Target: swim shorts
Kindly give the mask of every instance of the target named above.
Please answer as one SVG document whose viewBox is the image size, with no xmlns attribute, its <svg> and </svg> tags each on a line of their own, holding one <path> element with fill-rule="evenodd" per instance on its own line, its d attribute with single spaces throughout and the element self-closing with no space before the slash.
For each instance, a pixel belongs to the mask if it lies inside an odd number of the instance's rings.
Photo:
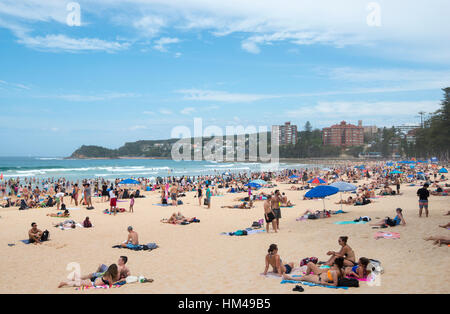
<svg viewBox="0 0 450 314">
<path fill-rule="evenodd" d="M 267 214 L 265 218 L 266 222 L 267 223 L 268 223 L 272 222 L 275 218 L 274 214 L 271 212 Z"/>
<path fill-rule="evenodd" d="M 279 209 L 273 209 L 274 215 L 275 213 L 275 218 L 280 219 L 281 217 L 281 209 L 277 208 Z"/>
</svg>

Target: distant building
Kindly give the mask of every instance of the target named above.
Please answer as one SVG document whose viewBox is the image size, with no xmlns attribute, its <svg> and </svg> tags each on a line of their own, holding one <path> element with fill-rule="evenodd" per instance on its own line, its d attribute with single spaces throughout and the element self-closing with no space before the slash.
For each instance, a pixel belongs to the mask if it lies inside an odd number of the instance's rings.
<svg viewBox="0 0 450 314">
<path fill-rule="evenodd" d="M 362 121 L 359 121 L 359 126 L 348 124 L 344 121 L 340 123 L 323 129 L 323 144 L 326 145 L 337 146 L 341 147 L 360 146 L 364 145 L 364 129 L 362 126 Z"/>
<path fill-rule="evenodd" d="M 406 136 L 406 140 L 408 144 L 415 144 L 416 142 L 416 133 L 417 129 L 412 129 L 407 132 L 405 138 Z"/>
<path fill-rule="evenodd" d="M 278 145 L 296 144 L 298 139 L 298 135 L 297 126 L 295 125 L 291 125 L 291 123 L 287 121 L 284 125 L 278 126 L 272 126 L 272 134 L 274 134 L 278 133 Z"/>
</svg>

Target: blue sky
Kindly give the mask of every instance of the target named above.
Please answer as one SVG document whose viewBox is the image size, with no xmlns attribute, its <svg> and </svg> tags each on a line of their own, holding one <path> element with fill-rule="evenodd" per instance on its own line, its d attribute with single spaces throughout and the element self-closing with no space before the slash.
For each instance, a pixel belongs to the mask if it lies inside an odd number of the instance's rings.
<svg viewBox="0 0 450 314">
<path fill-rule="evenodd" d="M 116 148 L 127 142 L 143 139 L 169 139 L 173 126 L 183 125 L 193 128 L 193 118 L 202 117 L 204 126 L 269 126 L 290 121 L 302 127 L 308 119 L 318 129 L 345 120 L 354 124 L 360 119 L 367 125 L 387 126 L 419 122 L 418 111 L 432 112 L 436 110 L 442 97 L 441 89 L 450 85 L 450 38 L 448 34 L 450 5 L 448 1 L 374 1 L 352 0 L 337 1 L 197 0 L 115 0 L 66 1 L 62 0 L 0 0 L 0 142 L 0 156 L 67 156 L 82 144 L 99 145 Z M 67 5 L 73 1 L 79 4 L 82 24 L 69 27 Z"/>
</svg>

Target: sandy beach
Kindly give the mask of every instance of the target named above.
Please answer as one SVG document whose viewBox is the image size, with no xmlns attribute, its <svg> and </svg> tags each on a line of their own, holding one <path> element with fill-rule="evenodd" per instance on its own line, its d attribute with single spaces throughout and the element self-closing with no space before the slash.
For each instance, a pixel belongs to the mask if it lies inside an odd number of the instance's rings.
<svg viewBox="0 0 450 314">
<path fill-rule="evenodd" d="M 327 260 L 326 251 L 339 249 L 338 236 L 349 236 L 348 244 L 354 249 L 357 258 L 364 256 L 381 261 L 385 271 L 378 286 L 370 286 L 362 281 L 360 287 L 347 290 L 305 286 L 305 293 L 450 293 L 447 283 L 450 279 L 448 268 L 450 259 L 448 246 L 437 247 L 422 238 L 433 235 L 449 235 L 450 231 L 437 226 L 449 222 L 449 216 L 443 216 L 449 209 L 449 196 L 430 196 L 430 218 L 419 218 L 416 192 L 419 186 L 402 185 L 402 195 L 380 197 L 370 204 L 363 206 L 342 206 L 346 214 L 335 215 L 327 219 L 295 221 L 307 209 L 322 209 L 322 200 L 303 200 L 304 191 L 289 191 L 291 184 L 279 183 L 275 189 L 263 189 L 264 193 L 280 188 L 296 206 L 282 209 L 279 233 L 261 233 L 240 237 L 220 235 L 221 232 L 232 232 L 252 226 L 252 222 L 263 218 L 263 201 L 256 202 L 254 209 L 221 209 L 220 205 L 233 205 L 237 196 L 246 197 L 244 193 L 213 197 L 211 210 L 199 205 L 192 191 L 182 198 L 184 205 L 176 207 L 164 207 L 152 205 L 159 202 L 159 192 L 145 192 L 146 198 L 136 199 L 134 213 L 121 213 L 116 216 L 109 216 L 101 212 L 109 206 L 98 198 L 94 200 L 95 209 L 89 211 L 79 205 L 80 210 L 71 210 L 71 218 L 80 223 L 88 215 L 95 227 L 90 229 L 61 230 L 52 226 L 63 219 L 47 217 L 47 213 L 55 213 L 56 209 L 33 209 L 22 211 L 12 208 L 0 209 L 0 252 L 5 270 L 0 287 L 0 293 L 131 293 L 246 294 L 250 293 L 279 294 L 292 293 L 293 284 L 280 284 L 281 278 L 267 278 L 260 275 L 264 270 L 264 259 L 270 244 L 275 243 L 284 262 L 294 262 L 298 268 L 301 259 L 315 255 L 321 260 Z M 69 263 L 75 262 L 80 264 L 82 274 L 94 272 L 98 265 L 116 263 L 121 254 L 129 257 L 128 265 L 132 274 L 154 279 L 153 283 L 135 283 L 112 289 L 94 289 L 86 291 L 78 291 L 71 287 L 58 289 L 58 283 L 66 278 L 72 270 L 65 269 Z M 372 229 L 368 224 L 356 225 L 334 225 L 335 221 L 352 220 L 361 216 L 370 216 L 374 221 L 388 216 L 393 217 L 396 207 L 401 207 L 407 225 L 381 230 L 401 233 L 401 239 L 374 239 L 374 234 L 381 229 Z M 156 242 L 160 247 L 152 251 L 135 251 L 111 248 L 126 240 L 129 224 L 139 233 L 141 243 Z M 41 230 L 49 229 L 51 241 L 38 246 L 22 244 L 19 240 L 26 239 L 31 222 L 36 222 Z M 163 218 L 168 218 L 176 210 L 188 217 L 197 217 L 201 222 L 184 226 L 164 224 L 159 221 Z M 341 198 L 337 193 L 325 200 L 327 209 L 338 210 L 341 206 L 333 204 Z M 128 201 L 118 205 L 128 209 Z"/>
</svg>

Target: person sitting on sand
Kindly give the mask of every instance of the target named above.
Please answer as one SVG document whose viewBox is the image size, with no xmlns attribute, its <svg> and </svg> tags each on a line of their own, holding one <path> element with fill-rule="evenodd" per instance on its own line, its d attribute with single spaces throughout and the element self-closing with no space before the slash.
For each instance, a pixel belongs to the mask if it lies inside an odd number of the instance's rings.
<svg viewBox="0 0 450 314">
<path fill-rule="evenodd" d="M 362 257 L 358 260 L 358 264 L 352 267 L 346 267 L 344 270 L 345 275 L 355 277 L 359 279 L 366 278 L 370 272 L 370 271 L 366 269 L 370 261 L 368 258 Z"/>
<path fill-rule="evenodd" d="M 340 201 L 335 203 L 335 204 L 339 204 L 352 205 L 355 203 L 356 199 L 352 198 L 352 196 L 349 196 L 347 200 L 340 200 Z"/>
<path fill-rule="evenodd" d="M 128 230 L 128 237 L 126 243 L 121 244 L 121 247 L 126 248 L 133 249 L 139 246 L 138 233 L 134 231 L 132 226 L 129 226 L 127 230 Z"/>
<path fill-rule="evenodd" d="M 337 258 L 342 257 L 344 260 L 344 266 L 352 266 L 356 265 L 355 258 L 355 254 L 351 247 L 347 245 L 348 237 L 346 236 L 341 236 L 338 240 L 339 245 L 342 247 L 339 252 L 331 251 L 327 252 L 327 255 L 331 255 L 330 259 L 325 263 L 325 265 L 332 266 Z"/>
<path fill-rule="evenodd" d="M 424 240 L 429 241 L 431 240 L 435 242 L 432 244 L 440 246 L 443 244 L 446 245 L 450 245 L 450 237 L 442 236 L 431 236 L 427 238 L 424 238 Z"/>
<path fill-rule="evenodd" d="M 37 224 L 33 222 L 31 225 L 32 228 L 28 231 L 29 241 L 30 243 L 39 244 L 42 242 L 47 241 L 49 236 L 49 233 L 46 229 L 43 233 L 40 229 L 37 228 Z"/>
<path fill-rule="evenodd" d="M 370 224 L 370 226 L 378 226 L 382 227 L 387 226 L 393 227 L 401 224 L 402 226 L 406 225 L 405 219 L 404 218 L 402 214 L 402 210 L 401 208 L 397 208 L 396 210 L 396 214 L 397 214 L 394 219 L 389 218 L 391 217 L 385 217 L 387 218 L 381 220 L 378 222 Z"/>
<path fill-rule="evenodd" d="M 310 261 L 307 265 L 306 274 L 300 277 L 292 277 L 286 274 L 283 275 L 283 279 L 287 280 L 296 281 L 303 281 L 310 282 L 321 285 L 336 286 L 338 285 L 338 280 L 344 276 L 344 257 L 337 257 L 332 265 L 331 269 L 324 269 L 320 268 L 315 264 Z"/>
<path fill-rule="evenodd" d="M 107 286 L 111 286 L 118 281 L 119 273 L 118 268 L 116 264 L 111 264 L 103 275 L 96 278 L 86 279 L 84 280 L 80 279 L 76 279 L 71 281 L 61 282 L 57 288 L 61 288 L 65 286 L 76 287 L 86 287 Z"/>
<path fill-rule="evenodd" d="M 90 217 L 86 217 L 82 224 L 84 228 L 91 228 L 92 226 L 92 224 L 89 218 Z"/>
<path fill-rule="evenodd" d="M 47 214 L 47 216 L 54 217 L 62 217 L 66 218 L 70 217 L 69 209 L 68 211 L 67 209 L 63 212 L 58 212 L 57 214 L 51 213 L 52 214 Z"/>
<path fill-rule="evenodd" d="M 270 265 L 273 269 L 273 273 L 277 274 L 281 276 L 284 274 L 288 274 L 291 273 L 291 272 L 294 267 L 294 263 L 283 264 L 281 259 L 279 255 L 278 254 L 278 248 L 276 244 L 271 244 L 268 250 L 268 253 L 265 258 L 265 265 L 266 263 L 264 274 L 266 276 Z"/>
</svg>

